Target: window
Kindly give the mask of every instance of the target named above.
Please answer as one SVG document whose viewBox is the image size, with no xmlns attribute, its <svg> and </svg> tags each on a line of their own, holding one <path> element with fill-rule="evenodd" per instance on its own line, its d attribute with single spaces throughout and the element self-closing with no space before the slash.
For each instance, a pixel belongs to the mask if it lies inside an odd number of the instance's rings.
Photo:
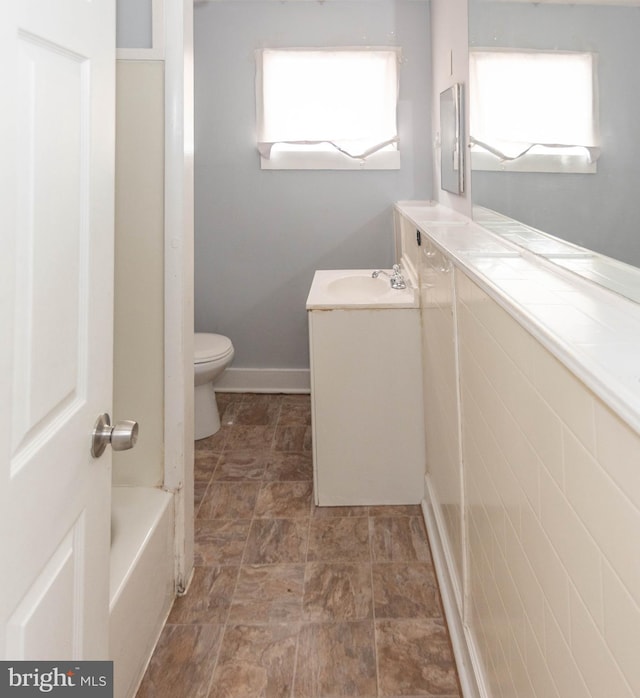
<svg viewBox="0 0 640 698">
<path fill-rule="evenodd" d="M 470 55 L 470 138 L 473 169 L 554 172 L 595 172 L 599 149 L 595 69 L 595 56 L 589 53 L 501 50 L 473 50 Z"/>
<path fill-rule="evenodd" d="M 265 49 L 257 52 L 256 96 L 258 143 L 262 169 L 398 169 L 400 165 L 396 113 L 397 108 L 399 48 L 328 48 L 324 49 Z"/>
</svg>

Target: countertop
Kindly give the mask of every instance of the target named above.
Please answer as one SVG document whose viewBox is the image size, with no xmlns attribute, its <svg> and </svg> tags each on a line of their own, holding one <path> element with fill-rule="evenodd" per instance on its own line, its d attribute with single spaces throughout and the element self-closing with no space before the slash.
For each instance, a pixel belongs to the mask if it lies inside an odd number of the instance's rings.
<svg viewBox="0 0 640 698">
<path fill-rule="evenodd" d="M 425 234 L 440 251 L 444 253 L 564 364 L 613 410 L 633 428 L 640 433 L 640 305 L 511 244 L 465 217 L 443 206 L 422 202 L 399 202 L 395 208 Z"/>
</svg>

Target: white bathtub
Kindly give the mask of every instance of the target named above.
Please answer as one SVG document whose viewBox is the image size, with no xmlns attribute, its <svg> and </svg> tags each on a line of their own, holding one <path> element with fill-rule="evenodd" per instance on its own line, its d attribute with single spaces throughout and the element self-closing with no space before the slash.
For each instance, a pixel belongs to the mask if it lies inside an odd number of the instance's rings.
<svg viewBox="0 0 640 698">
<path fill-rule="evenodd" d="M 174 569 L 174 518 L 173 495 L 157 488 L 133 487 L 114 487 L 112 491 L 112 525 L 111 536 L 109 657 L 114 660 L 114 698 L 131 698 L 137 689 L 175 596 Z"/>
</svg>

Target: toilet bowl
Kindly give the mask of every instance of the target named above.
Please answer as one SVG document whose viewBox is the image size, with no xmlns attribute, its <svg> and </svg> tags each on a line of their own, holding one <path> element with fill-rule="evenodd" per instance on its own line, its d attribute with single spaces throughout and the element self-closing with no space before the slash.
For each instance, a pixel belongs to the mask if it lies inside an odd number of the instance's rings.
<svg viewBox="0 0 640 698">
<path fill-rule="evenodd" d="M 216 433 L 220 427 L 220 418 L 214 388 L 214 383 L 234 358 L 234 349 L 231 340 L 223 335 L 207 333 L 194 333 L 194 372 L 195 398 L 194 431 L 196 440 L 203 439 Z"/>
</svg>

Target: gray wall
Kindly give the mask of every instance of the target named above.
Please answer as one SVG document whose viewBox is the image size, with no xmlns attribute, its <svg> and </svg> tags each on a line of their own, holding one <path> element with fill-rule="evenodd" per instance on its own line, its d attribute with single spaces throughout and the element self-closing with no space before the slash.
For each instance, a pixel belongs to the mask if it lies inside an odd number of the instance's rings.
<svg viewBox="0 0 640 698">
<path fill-rule="evenodd" d="M 640 181 L 640 68 L 637 61 L 637 47 L 640 34 L 640 7 L 618 7 L 539 5 L 472 0 L 469 4 L 470 46 L 501 46 L 592 51 L 598 53 L 602 154 L 598 162 L 598 173 L 593 175 L 473 172 L 472 185 L 473 202 L 502 212 L 554 235 L 640 267 L 640 208 L 638 204 L 638 185 Z"/>
<path fill-rule="evenodd" d="M 116 11 L 117 21 L 116 32 L 116 48 L 152 48 L 152 0 L 116 0 Z"/>
<path fill-rule="evenodd" d="M 309 362 L 305 301 L 315 269 L 380 267 L 392 264 L 392 203 L 398 199 L 431 198 L 430 49 L 429 4 L 420 0 L 387 0 L 311 2 L 224 1 L 195 5 L 195 176 L 196 198 L 195 313 L 196 330 L 224 333 L 231 338 L 236 349 L 235 368 L 306 368 Z M 403 48 L 399 109 L 402 168 L 397 171 L 261 171 L 255 143 L 255 48 L 329 45 L 399 45 Z"/>
</svg>

